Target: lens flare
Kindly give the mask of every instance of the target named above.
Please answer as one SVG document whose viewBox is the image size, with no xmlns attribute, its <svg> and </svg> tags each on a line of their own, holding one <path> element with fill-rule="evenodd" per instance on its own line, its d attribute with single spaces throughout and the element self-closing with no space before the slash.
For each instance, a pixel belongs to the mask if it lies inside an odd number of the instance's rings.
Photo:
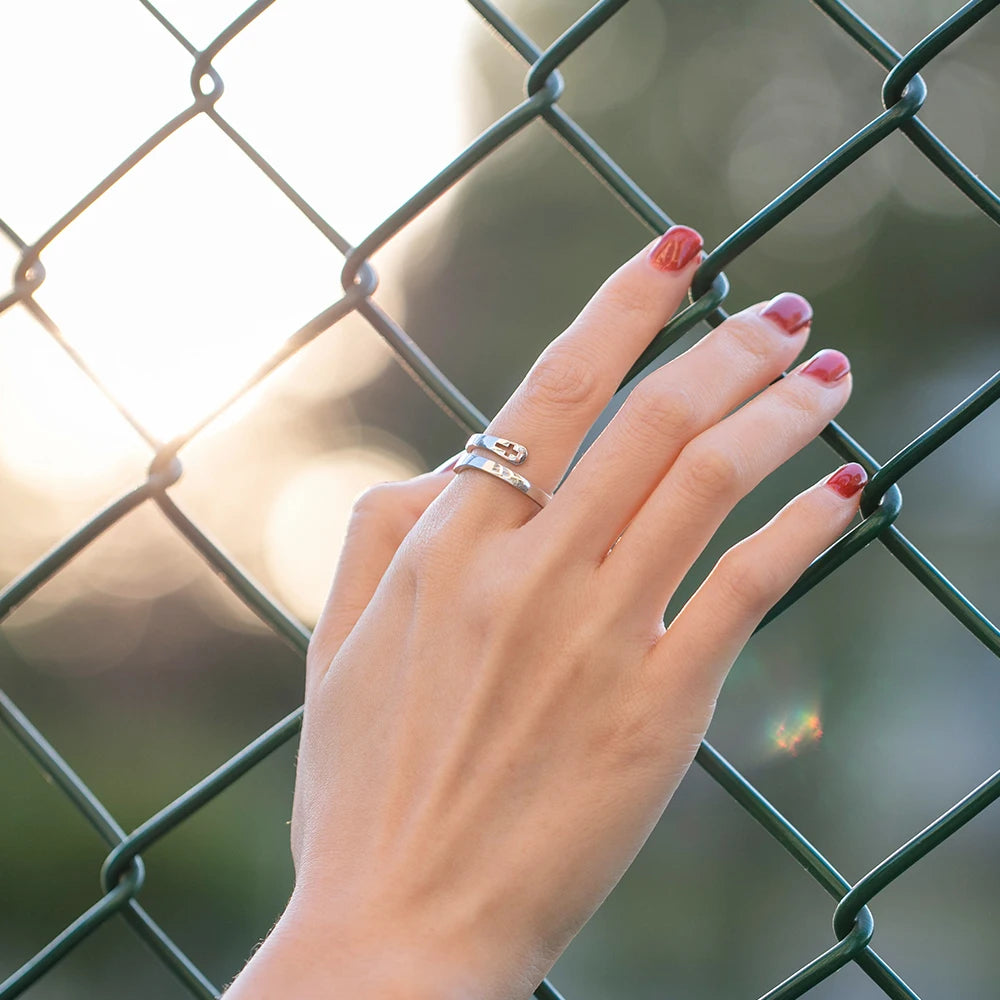
<svg viewBox="0 0 1000 1000">
<path fill-rule="evenodd" d="M 775 750 L 784 752 L 792 756 L 797 756 L 802 747 L 817 743 L 823 737 L 823 730 L 818 712 L 814 710 L 800 710 L 787 716 L 775 725 L 772 732 L 772 744 Z"/>
</svg>

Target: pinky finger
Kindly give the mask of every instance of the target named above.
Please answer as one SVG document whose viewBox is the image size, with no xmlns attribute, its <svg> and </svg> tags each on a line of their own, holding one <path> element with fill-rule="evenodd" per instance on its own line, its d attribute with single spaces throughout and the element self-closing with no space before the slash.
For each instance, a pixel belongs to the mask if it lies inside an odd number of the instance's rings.
<svg viewBox="0 0 1000 1000">
<path fill-rule="evenodd" d="M 672 622 L 650 653 L 654 665 L 658 659 L 675 692 L 678 684 L 687 695 L 713 704 L 733 662 L 764 616 L 796 582 L 810 563 L 844 533 L 859 509 L 859 493 L 867 481 L 866 471 L 858 463 L 848 463 L 793 499 L 764 526 L 728 550 Z"/>
</svg>

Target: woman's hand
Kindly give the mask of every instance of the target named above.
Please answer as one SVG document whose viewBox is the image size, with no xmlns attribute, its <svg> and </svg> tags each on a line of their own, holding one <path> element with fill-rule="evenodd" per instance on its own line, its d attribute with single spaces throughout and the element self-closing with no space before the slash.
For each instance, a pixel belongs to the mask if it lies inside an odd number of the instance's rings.
<svg viewBox="0 0 1000 1000">
<path fill-rule="evenodd" d="M 360 499 L 328 602 L 310 647 L 292 832 L 297 884 L 286 914 L 226 997 L 526 998 L 627 869 L 690 765 L 729 667 L 765 613 L 852 521 L 865 472 L 853 463 L 796 497 L 764 527 L 729 550 L 667 629 L 663 622 L 665 604 L 737 500 L 812 439 L 843 407 L 852 391 L 847 359 L 825 350 L 770 387 L 806 345 L 811 310 L 799 296 L 784 294 L 733 316 L 680 356 L 643 379 L 544 508 L 493 477 L 470 469 L 374 487 Z M 681 303 L 700 258 L 700 236 L 676 226 L 613 273 L 568 329 L 547 347 L 487 431 L 527 445 L 530 457 L 516 470 L 550 493 L 630 365 Z"/>
</svg>

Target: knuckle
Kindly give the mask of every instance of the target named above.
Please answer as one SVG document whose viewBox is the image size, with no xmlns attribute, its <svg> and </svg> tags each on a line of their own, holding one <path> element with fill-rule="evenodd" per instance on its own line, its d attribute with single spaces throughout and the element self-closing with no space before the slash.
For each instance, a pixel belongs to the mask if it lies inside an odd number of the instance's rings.
<svg viewBox="0 0 1000 1000">
<path fill-rule="evenodd" d="M 469 613 L 464 606 L 468 589 L 459 582 L 467 578 L 469 567 L 464 559 L 456 558 L 456 545 L 452 532 L 421 530 L 410 531 L 400 544 L 393 561 L 394 571 L 402 585 L 409 591 L 414 608 L 427 603 L 433 607 L 442 592 L 459 595 L 450 611 L 465 618 Z"/>
<path fill-rule="evenodd" d="M 570 408 L 592 402 L 600 388 L 601 376 L 595 365 L 578 350 L 562 346 L 550 346 L 539 356 L 528 375 L 525 386 L 526 395 L 532 400 L 547 408 Z"/>
<path fill-rule="evenodd" d="M 730 605 L 746 611 L 763 614 L 781 595 L 784 589 L 780 572 L 775 562 L 759 557 L 750 543 L 746 539 L 730 548 L 720 559 L 716 568 L 716 582 L 723 592 Z"/>
<path fill-rule="evenodd" d="M 789 350 L 793 347 L 791 339 L 779 340 L 767 321 L 760 318 L 756 313 L 746 312 L 731 317 L 726 323 L 726 333 L 735 345 L 743 361 L 749 360 L 757 368 L 773 367 L 779 355 L 788 354 L 780 348 L 787 343 Z"/>
<path fill-rule="evenodd" d="M 646 376 L 630 395 L 623 409 L 624 415 L 630 429 L 642 436 L 655 436 L 658 440 L 665 434 L 686 439 L 691 437 L 699 426 L 699 408 L 696 401 L 687 389 L 677 384 L 660 384 L 651 376 Z"/>
<path fill-rule="evenodd" d="M 625 682 L 609 698 L 609 707 L 603 718 L 603 724 L 595 729 L 596 751 L 606 755 L 610 752 L 624 771 L 633 773 L 651 769 L 662 773 L 664 759 L 692 760 L 712 714 L 704 698 L 688 692 L 680 686 L 672 686 L 670 696 L 671 716 L 675 723 L 667 727 L 663 725 L 663 692 L 646 677 L 629 678 L 626 671 Z"/>
<path fill-rule="evenodd" d="M 423 507 L 413 495 L 406 481 L 381 482 L 367 488 L 355 498 L 352 504 L 347 534 L 370 535 L 397 540 L 407 533 L 420 516 Z"/>
<path fill-rule="evenodd" d="M 462 558 L 458 558 L 460 543 L 455 540 L 460 531 L 450 510 L 432 517 L 420 517 L 407 532 L 400 545 L 400 551 L 404 552 L 408 560 L 417 565 L 423 564 L 437 568 L 463 563 Z"/>
<path fill-rule="evenodd" d="M 648 284 L 639 282 L 623 268 L 611 275 L 606 281 L 598 293 L 597 300 L 602 312 L 606 312 L 608 319 L 616 323 L 644 322 L 660 311 Z"/>
<path fill-rule="evenodd" d="M 664 732 L 659 699 L 642 671 L 631 671 L 625 670 L 618 676 L 612 696 L 608 698 L 608 709 L 604 717 L 606 727 L 603 732 L 605 742 L 613 746 L 626 755 L 631 763 L 654 760 L 663 754 Z"/>
<path fill-rule="evenodd" d="M 731 496 L 739 491 L 744 475 L 743 464 L 738 450 L 734 446 L 722 447 L 716 444 L 685 448 L 680 460 L 680 482 L 700 499 L 712 499 Z"/>
<path fill-rule="evenodd" d="M 824 417 L 823 412 L 824 408 L 823 404 L 828 402 L 829 397 L 822 395 L 823 390 L 811 379 L 783 379 L 779 386 L 786 390 L 783 394 L 783 401 L 784 407 L 798 421 L 811 424 Z"/>
<path fill-rule="evenodd" d="M 359 494 L 352 503 L 351 512 L 352 519 L 372 519 L 385 520 L 393 517 L 399 506 L 398 484 L 389 482 L 381 482 L 368 487 Z"/>
<path fill-rule="evenodd" d="M 662 758 L 664 750 L 662 719 L 657 719 L 652 712 L 643 713 L 634 711 L 608 711 L 593 732 L 594 754 L 606 757 L 610 752 L 624 770 L 631 771 L 646 767 Z"/>
</svg>

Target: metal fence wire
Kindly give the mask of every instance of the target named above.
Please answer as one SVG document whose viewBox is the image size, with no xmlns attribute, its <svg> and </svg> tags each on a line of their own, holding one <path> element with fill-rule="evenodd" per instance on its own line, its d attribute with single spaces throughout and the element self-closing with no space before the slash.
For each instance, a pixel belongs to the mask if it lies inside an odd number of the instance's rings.
<svg viewBox="0 0 1000 1000">
<path fill-rule="evenodd" d="M 488 0 L 467 1 L 528 66 L 524 97 L 354 247 L 348 243 L 215 108 L 224 86 L 212 60 L 275 0 L 257 0 L 201 51 L 148 0 L 139 1 L 191 56 L 192 102 L 138 147 L 35 242 L 28 244 L 0 219 L 0 231 L 20 252 L 12 289 L 0 302 L 0 313 L 19 303 L 108 397 L 154 453 L 146 479 L 93 517 L 0 592 L 0 621 L 87 546 L 139 505 L 152 502 L 261 620 L 305 657 L 310 632 L 275 604 L 172 500 L 167 490 L 183 475 L 178 453 L 216 417 L 310 341 L 352 312 L 361 315 L 392 349 L 403 368 L 465 432 L 482 431 L 489 422 L 406 333 L 371 298 L 378 279 L 368 260 L 440 195 L 531 122 L 542 119 L 654 235 L 664 231 L 673 221 L 559 105 L 564 86 L 558 67 L 627 4 L 628 0 L 601 0 L 543 51 Z M 40 257 L 51 242 L 159 144 L 200 115 L 208 119 L 237 146 L 346 259 L 340 276 L 344 294 L 293 334 L 238 392 L 183 434 L 166 442 L 157 439 L 105 388 L 32 295 L 46 277 Z M 975 0 L 963 6 L 905 54 L 898 51 L 840 0 L 813 0 L 815 8 L 885 68 L 881 113 L 725 238 L 704 260 L 694 280 L 690 303 L 655 337 L 623 382 L 622 387 L 701 319 L 717 326 L 727 315 L 722 306 L 730 287 L 722 269 L 863 155 L 897 130 L 982 212 L 1000 224 L 1000 198 L 916 117 L 928 93 L 919 71 L 996 7 L 1000 0 Z M 145 877 L 141 854 L 299 732 L 301 708 L 278 722 L 192 788 L 127 833 L 20 710 L 0 692 L 0 720 L 110 847 L 101 874 L 104 895 L 0 985 L 1 1000 L 19 996 L 103 923 L 120 914 L 194 997 L 213 998 L 220 992 L 137 901 Z M 767 993 L 766 998 L 796 998 L 853 961 L 891 998 L 913 998 L 917 995 L 870 946 L 875 924 L 869 904 L 879 893 L 1000 795 L 999 771 L 852 885 L 767 799 L 706 741 L 695 759 L 834 899 L 835 944 Z M 861 462 L 871 473 L 860 504 L 863 520 L 816 560 L 762 623 L 762 628 L 870 542 L 877 540 L 985 647 L 1000 656 L 1000 631 L 893 525 L 901 508 L 900 479 L 1000 397 L 999 372 L 882 465 L 834 422 L 821 437 L 843 459 Z M 559 998 L 557 990 L 545 980 L 534 993 L 537 998 Z"/>
</svg>

